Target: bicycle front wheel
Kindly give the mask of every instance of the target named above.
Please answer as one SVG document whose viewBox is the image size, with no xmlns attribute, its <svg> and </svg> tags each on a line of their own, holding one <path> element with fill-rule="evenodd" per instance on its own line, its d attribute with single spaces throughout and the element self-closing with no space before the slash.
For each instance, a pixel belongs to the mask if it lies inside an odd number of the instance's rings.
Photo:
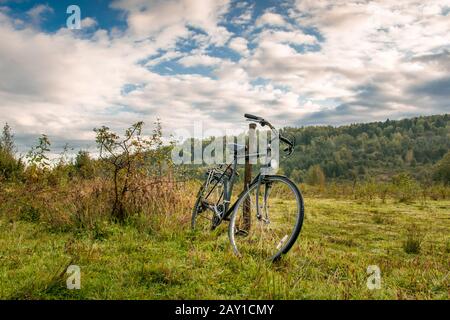
<svg viewBox="0 0 450 320">
<path fill-rule="evenodd" d="M 283 176 L 264 176 L 259 187 L 259 193 L 257 183 L 251 185 L 249 189 L 238 199 L 230 220 L 229 231 L 229 237 L 234 251 L 238 256 L 248 255 L 259 258 L 269 259 L 273 261 L 278 259 L 289 251 L 295 242 L 301 230 L 304 217 L 304 205 L 302 196 L 296 185 L 290 180 Z"/>
</svg>

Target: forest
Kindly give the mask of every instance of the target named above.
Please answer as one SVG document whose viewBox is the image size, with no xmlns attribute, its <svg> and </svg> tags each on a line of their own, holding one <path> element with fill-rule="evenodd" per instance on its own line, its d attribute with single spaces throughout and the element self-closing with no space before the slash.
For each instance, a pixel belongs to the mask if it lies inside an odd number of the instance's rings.
<svg viewBox="0 0 450 320">
<path fill-rule="evenodd" d="M 421 182 L 430 182 L 433 178 L 433 165 L 440 161 L 450 149 L 450 116 L 446 114 L 426 117 L 419 117 L 397 121 L 388 120 L 381 122 L 358 124 L 337 127 L 325 126 L 317 126 L 298 128 L 285 128 L 286 133 L 295 136 L 297 145 L 296 152 L 284 162 L 283 167 L 286 173 L 295 177 L 300 181 L 305 177 L 308 170 L 315 165 L 319 165 L 328 179 L 347 179 L 351 180 L 372 177 L 382 180 L 387 180 L 394 175 L 403 172 L 409 173 Z M 436 172 L 434 179 L 444 181 L 445 177 Z"/>
</svg>

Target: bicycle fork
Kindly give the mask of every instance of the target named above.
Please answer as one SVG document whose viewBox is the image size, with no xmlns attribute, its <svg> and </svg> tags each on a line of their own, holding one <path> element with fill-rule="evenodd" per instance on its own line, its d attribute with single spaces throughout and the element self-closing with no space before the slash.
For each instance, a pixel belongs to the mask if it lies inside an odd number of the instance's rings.
<svg viewBox="0 0 450 320">
<path fill-rule="evenodd" d="M 256 215 L 257 219 L 261 221 L 261 219 L 264 223 L 268 224 L 270 223 L 269 214 L 269 208 L 267 202 L 271 187 L 272 187 L 270 183 L 266 182 L 264 184 L 264 195 L 263 204 L 262 208 L 264 209 L 264 217 L 261 211 L 261 207 L 259 203 L 260 189 L 261 183 L 264 177 L 265 176 L 259 175 L 256 190 L 256 197 L 255 201 L 256 205 Z"/>
</svg>

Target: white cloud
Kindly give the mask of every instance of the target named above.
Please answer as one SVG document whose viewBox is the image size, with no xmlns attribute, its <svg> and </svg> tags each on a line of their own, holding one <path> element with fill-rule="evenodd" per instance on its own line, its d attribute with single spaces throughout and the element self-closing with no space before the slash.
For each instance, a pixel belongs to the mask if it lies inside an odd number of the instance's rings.
<svg viewBox="0 0 450 320">
<path fill-rule="evenodd" d="M 259 17 L 256 21 L 256 27 L 260 27 L 264 25 L 279 26 L 284 26 L 287 24 L 284 18 L 279 14 L 271 12 L 265 12 L 264 14 Z"/>
<path fill-rule="evenodd" d="M 319 43 L 320 50 L 309 52 L 298 52 L 288 46 L 294 38 L 290 30 L 277 34 L 268 30 L 263 30 L 257 40 L 258 47 L 254 51 L 253 56 L 247 60 L 247 69 L 252 77 L 261 77 L 271 79 L 280 84 L 287 86 L 293 91 L 316 100 L 326 99 L 345 104 L 359 105 L 372 105 L 363 116 L 370 120 L 372 113 L 384 118 L 390 114 L 418 114 L 442 110 L 445 106 L 436 101 L 436 105 L 425 104 L 408 90 L 419 83 L 448 76 L 448 71 L 417 62 L 414 57 L 441 52 L 450 46 L 450 25 L 448 17 L 441 14 L 446 1 L 434 0 L 425 3 L 414 1 L 395 2 L 389 1 L 372 1 L 368 3 L 357 1 L 303 1 L 297 1 L 297 10 L 290 11 L 290 17 L 304 27 L 312 27 L 325 39 Z M 310 38 L 305 43 L 313 43 L 314 39 Z M 298 38 L 298 43 L 302 42 L 302 34 Z M 378 109 L 373 105 L 378 104 Z"/>
<path fill-rule="evenodd" d="M 116 0 L 110 5 L 114 8 L 124 10 L 127 14 L 127 20 L 130 32 L 135 36 L 145 38 L 157 35 L 162 46 L 167 46 L 180 37 L 185 37 L 188 33 L 187 26 L 190 25 L 200 28 L 207 32 L 212 38 L 213 43 L 224 44 L 230 36 L 229 32 L 224 27 L 218 26 L 218 22 L 221 18 L 223 14 L 227 12 L 229 4 L 229 0 L 205 0 L 201 1 L 181 0 L 177 1 L 173 0 L 158 0 L 154 1 L 138 0 Z"/>
<path fill-rule="evenodd" d="M 35 6 L 27 12 L 27 13 L 30 18 L 32 23 L 36 25 L 40 24 L 44 18 L 42 16 L 45 14 L 52 13 L 55 11 L 51 7 L 47 5 L 40 4 Z"/>
<path fill-rule="evenodd" d="M 159 115 L 166 129 L 191 125 L 193 120 L 205 120 L 211 126 L 230 128 L 240 123 L 244 112 L 261 113 L 279 125 L 294 124 L 301 119 L 313 123 L 363 121 L 410 114 L 449 112 L 448 97 L 429 86 L 436 85 L 444 89 L 450 71 L 450 18 L 441 14 L 446 1 L 432 0 L 426 3 L 380 1 L 299 1 L 290 12 L 289 21 L 296 20 L 297 26 L 276 13 L 266 12 L 258 20 L 259 29 L 234 35 L 223 26 L 223 18 L 230 1 L 173 1 L 116 0 L 111 5 L 126 12 L 128 28 L 123 31 L 94 30 L 93 34 L 85 37 L 64 28 L 53 34 L 43 33 L 38 27 L 10 17 L 5 9 L 0 11 L 0 107 L 1 121 L 8 121 L 18 134 L 34 135 L 45 132 L 58 141 L 93 141 L 92 127 L 105 124 L 116 130 L 122 130 L 134 121 L 141 120 L 150 123 Z M 174 60 L 187 67 L 212 65 L 214 78 L 196 75 L 160 75 L 149 70 L 162 62 Z M 243 57 L 237 62 L 216 57 L 207 49 L 213 45 L 226 45 Z M 176 40 L 188 40 L 197 46 L 190 53 L 177 48 Z M 86 27 L 98 26 L 93 18 L 85 18 L 82 23 Z M 193 32 L 189 26 L 202 29 L 204 33 Z M 123 95 L 126 85 L 133 88 Z M 284 26 L 275 30 L 271 26 Z"/>
<path fill-rule="evenodd" d="M 62 29 L 55 34 L 46 34 L 30 27 L 16 29 L 12 20 L 0 13 L 0 32 L 4 40 L 0 44 L 0 61 L 5 63 L 0 63 L 0 93 L 2 121 L 8 121 L 18 134 L 35 135 L 46 132 L 53 140 L 73 142 L 78 145 L 83 140 L 93 143 L 92 128 L 105 125 L 119 131 L 138 119 L 151 123 L 158 116 L 162 118 L 166 130 L 191 125 L 193 120 L 207 120 L 209 125 L 223 128 L 235 126 L 235 121 L 241 120 L 242 114 L 250 110 L 260 112 L 278 117 L 285 113 L 295 116 L 303 112 L 296 103 L 298 95 L 281 91 L 270 86 L 252 87 L 244 69 L 235 63 L 200 54 L 183 57 L 180 62 L 187 66 L 202 65 L 217 65 L 217 79 L 194 75 L 162 76 L 151 72 L 144 66 L 136 63 L 157 52 L 159 42 L 136 42 L 128 35 L 113 37 L 100 29 L 89 39 L 78 38 L 71 30 Z M 169 50 L 159 61 L 174 58 L 184 54 Z M 138 89 L 121 95 L 125 84 L 138 85 Z M 33 142 L 27 140 L 27 146 Z"/>
<path fill-rule="evenodd" d="M 91 28 L 97 26 L 97 24 L 98 24 L 96 20 L 90 17 L 87 17 L 81 20 L 81 27 L 84 28 Z"/>
<path fill-rule="evenodd" d="M 248 42 L 245 38 L 241 37 L 236 37 L 232 39 L 229 44 L 229 47 L 239 53 L 243 56 L 247 56 L 249 53 L 248 46 Z"/>
<path fill-rule="evenodd" d="M 204 55 L 198 54 L 200 55 L 194 55 L 186 56 L 178 60 L 178 62 L 184 66 L 188 67 L 201 66 L 201 65 L 206 66 L 214 66 L 219 64 L 222 60 L 218 58 L 209 56 L 208 55 Z"/>
<path fill-rule="evenodd" d="M 135 64 L 139 59 L 152 52 L 152 48 L 137 44 L 132 45 L 120 39 L 111 41 L 103 31 L 99 31 L 90 39 L 83 40 L 75 37 L 71 31 L 64 29 L 52 36 L 29 28 L 18 30 L 14 28 L 13 22 L 5 16 L 0 14 L 0 32 L 4 41 L 0 42 L 0 95 L 2 120 L 7 121 L 14 125 L 18 131 L 33 134 L 44 132 L 55 135 L 64 136 L 70 139 L 91 137 L 90 130 L 86 131 L 86 127 L 90 127 L 104 119 L 108 119 L 107 112 L 108 108 L 115 105 L 120 97 L 122 86 L 127 83 L 139 83 L 147 78 L 147 71 Z"/>
<path fill-rule="evenodd" d="M 268 42 L 281 43 L 287 43 L 300 45 L 303 44 L 311 45 L 317 43 L 317 39 L 312 35 L 308 35 L 299 30 L 285 31 L 264 30 L 257 36 L 257 41 L 260 43 Z"/>
<path fill-rule="evenodd" d="M 249 24 L 251 21 L 253 16 L 254 4 L 248 4 L 244 1 L 242 2 L 238 2 L 234 7 L 239 8 L 245 10 L 239 15 L 234 17 L 230 22 L 234 25 L 242 25 Z"/>
</svg>

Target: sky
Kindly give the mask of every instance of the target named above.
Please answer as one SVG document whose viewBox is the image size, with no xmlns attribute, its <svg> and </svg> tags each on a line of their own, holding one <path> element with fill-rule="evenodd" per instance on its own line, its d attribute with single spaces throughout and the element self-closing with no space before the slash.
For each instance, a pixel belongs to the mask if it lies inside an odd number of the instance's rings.
<svg viewBox="0 0 450 320">
<path fill-rule="evenodd" d="M 269 119 L 277 126 L 336 125 L 446 113 L 450 113 L 450 0 L 402 1 L 374 0 L 300 0 L 278 1 L 190 0 L 54 0 L 42 1 L 20 0 L 0 0 L 0 125 L 7 121 L 14 131 L 19 151 L 23 152 L 31 147 L 40 133 L 48 134 L 55 150 L 67 143 L 73 148 L 94 149 L 95 145 L 93 128 L 105 125 L 120 132 L 136 121 L 144 121 L 150 131 L 154 121 L 160 117 L 166 136 L 180 128 L 192 128 L 193 124 L 201 122 L 204 128 L 233 128 L 245 126 L 243 113 L 253 113 Z M 81 11 L 81 30 L 67 29 L 67 6 L 77 4 Z"/>
</svg>

